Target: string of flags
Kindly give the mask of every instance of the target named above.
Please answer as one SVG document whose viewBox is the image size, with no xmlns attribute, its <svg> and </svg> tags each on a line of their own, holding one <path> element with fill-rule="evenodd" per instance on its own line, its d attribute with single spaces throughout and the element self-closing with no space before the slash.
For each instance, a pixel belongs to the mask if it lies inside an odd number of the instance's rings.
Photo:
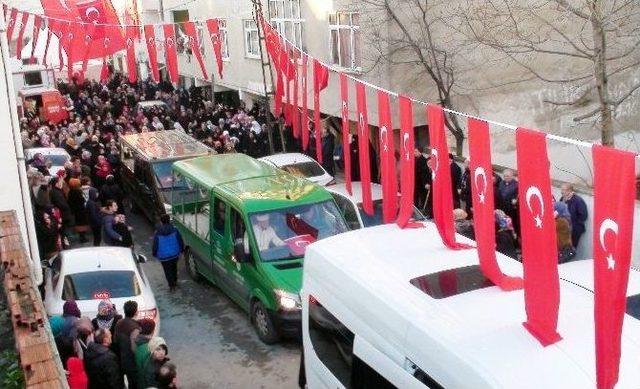
<svg viewBox="0 0 640 389">
<path fill-rule="evenodd" d="M 363 208 L 366 213 L 373 213 L 371 193 L 370 134 L 367 112 L 367 88 L 375 89 L 377 97 L 381 184 L 383 188 L 383 218 L 386 223 L 396 222 L 401 228 L 420 228 L 411 220 L 415 179 L 413 104 L 424 105 L 430 140 L 434 221 L 445 246 L 452 250 L 471 249 L 469 245 L 457 242 L 454 227 L 450 169 L 444 119 L 445 112 L 468 117 L 471 186 L 476 244 L 481 269 L 487 278 L 504 291 L 524 289 L 526 320 L 524 326 L 544 347 L 562 340 L 557 328 L 560 298 L 556 242 L 547 140 L 553 139 L 583 144 L 538 131 L 496 123 L 421 101 L 389 91 L 341 72 L 337 72 L 291 43 L 261 15 L 255 16 L 264 34 L 266 51 L 275 69 L 276 80 L 274 102 L 276 116 L 282 116 L 305 151 L 309 149 L 311 121 L 308 115 L 308 74 L 312 75 L 314 145 L 318 161 L 322 162 L 320 93 L 327 88 L 332 74 L 338 73 L 340 87 L 342 136 L 347 191 L 352 192 L 351 166 L 358 166 L 361 178 Z M 588 145 L 591 149 L 594 165 L 594 230 L 592 238 L 594 250 L 596 367 L 598 388 L 613 388 L 618 380 L 624 305 L 630 268 L 636 188 L 635 154 L 597 145 Z M 125 24 L 121 24 L 110 2 L 101 0 L 80 3 L 72 9 L 57 0 L 41 0 L 46 15 L 36 15 L 3 5 L 9 41 L 17 33 L 19 59 L 26 25 L 33 19 L 34 41 L 42 29 L 47 29 L 45 57 L 53 34 L 59 39 L 60 70 L 63 66 L 64 49 L 70 74 L 74 63 L 81 62 L 85 71 L 88 58 L 103 58 L 103 75 L 106 79 L 106 57 L 125 49 L 129 68 L 135 68 L 134 40 L 144 39 L 153 80 L 159 81 L 158 56 L 164 56 L 170 80 L 177 83 L 178 73 L 176 23 L 141 24 L 132 0 L 125 13 Z M 489 124 L 498 124 L 515 131 L 519 189 L 518 197 L 522 240 L 523 278 L 502 274 L 495 252 L 494 209 Z M 222 79 L 223 69 L 219 19 L 212 18 L 204 21 L 182 23 L 186 42 L 193 52 L 204 78 L 208 78 L 200 48 L 198 28 L 206 29 L 215 54 L 218 73 Z M 390 97 L 396 97 L 399 108 L 399 141 L 397 157 Z M 356 134 L 350 132 L 349 90 L 352 83 L 355 88 Z M 358 148 L 358 159 L 352 162 L 349 146 L 352 137 Z M 129 82 L 136 82 L 136 73 L 129 71 Z M 396 177 L 396 165 L 400 166 L 400 176 Z"/>
<path fill-rule="evenodd" d="M 182 23 L 141 24 L 134 0 L 129 0 L 125 12 L 125 23 L 121 23 L 117 14 L 110 1 L 98 0 L 78 2 L 71 6 L 57 0 L 41 0 L 45 15 L 31 13 L 3 4 L 4 17 L 7 22 L 7 40 L 12 41 L 17 30 L 16 42 L 17 58 L 21 59 L 24 33 L 28 24 L 33 20 L 31 63 L 35 63 L 35 48 L 41 30 L 47 30 L 47 35 L 42 64 L 47 65 L 46 61 L 52 36 L 55 35 L 59 42 L 58 51 L 59 70 L 63 70 L 66 64 L 69 80 L 74 76 L 73 64 L 82 63 L 82 69 L 78 75 L 83 78 L 90 59 L 102 59 L 101 82 L 109 76 L 106 58 L 124 49 L 128 69 L 136 69 L 135 42 L 144 39 L 153 80 L 159 81 L 158 57 L 163 55 L 171 83 L 177 83 L 179 76 L 177 49 L 179 39 L 188 47 L 196 59 L 205 80 L 209 79 L 202 54 L 198 29 L 206 31 L 211 42 L 216 60 L 218 75 L 223 79 L 222 41 L 218 19 L 207 19 L 203 21 L 187 21 Z M 128 76 L 131 83 L 138 81 L 136 71 L 129 71 Z M 180 37 L 177 36 L 177 25 L 182 26 Z"/>
</svg>

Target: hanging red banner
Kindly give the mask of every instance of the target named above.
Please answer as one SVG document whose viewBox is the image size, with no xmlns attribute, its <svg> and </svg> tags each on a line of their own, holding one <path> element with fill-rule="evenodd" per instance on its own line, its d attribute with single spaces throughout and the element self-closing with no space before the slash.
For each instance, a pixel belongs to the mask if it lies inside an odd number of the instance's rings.
<svg viewBox="0 0 640 389">
<path fill-rule="evenodd" d="M 179 78 L 178 66 L 177 53 L 175 33 L 175 28 L 173 24 L 163 24 L 164 40 L 165 58 L 167 69 L 171 82 L 175 84 L 178 82 Z"/>
<path fill-rule="evenodd" d="M 521 225 L 522 255 L 524 274 L 524 290 L 527 319 L 523 326 L 544 346 L 548 346 L 562 339 L 557 330 L 559 299 L 558 255 L 550 175 L 550 165 L 547 153 L 546 137 L 545 133 L 519 128 L 516 131 L 516 148 L 519 183 L 518 199 Z"/>
<path fill-rule="evenodd" d="M 126 40 L 126 51 L 127 69 L 128 79 L 131 84 L 135 84 L 137 81 L 137 63 L 135 53 L 135 45 L 136 33 L 137 27 L 133 26 L 125 26 Z M 175 66 L 175 70 L 177 74 L 177 57 L 175 57 L 175 63 L 170 64 L 168 56 L 167 58 L 167 67 L 170 73 L 174 70 L 171 66 Z M 166 40 L 173 39 L 175 42 L 175 37 L 171 38 L 171 37 Z M 174 53 L 175 51 L 175 45 L 174 47 Z M 172 82 L 173 80 L 173 74 L 172 76 Z"/>
<path fill-rule="evenodd" d="M 346 188 L 349 194 L 352 195 L 351 155 L 350 148 L 349 110 L 348 97 L 349 96 L 348 89 L 348 79 L 345 74 L 340 73 L 341 106 L 342 124 L 342 139 L 343 149 L 344 171 Z"/>
<path fill-rule="evenodd" d="M 144 31 L 145 39 L 149 61 L 149 65 L 151 69 L 151 73 L 152 77 L 155 82 L 159 82 L 160 78 L 159 73 L 157 54 L 157 47 L 154 28 L 154 25 L 144 25 Z"/>
<path fill-rule="evenodd" d="M 321 136 L 320 103 L 319 93 L 328 86 L 328 69 L 317 60 L 315 58 L 313 61 L 314 87 L 314 126 L 316 150 L 316 159 L 321 165 L 323 162 L 322 153 Z"/>
<path fill-rule="evenodd" d="M 14 31 L 17 20 L 17 16 L 18 10 L 14 8 L 11 8 L 11 9 L 7 23 L 7 39 L 9 43 L 11 42 L 13 35 L 13 31 Z"/>
<path fill-rule="evenodd" d="M 474 228 L 480 266 L 484 275 L 503 290 L 508 291 L 521 289 L 524 281 L 519 277 L 511 277 L 502 273 L 496 258 L 496 249 L 494 202 L 493 170 L 491 159 L 489 126 L 487 122 L 469 118 L 468 123 L 468 133 L 470 160 L 471 184 Z"/>
<path fill-rule="evenodd" d="M 220 31 L 219 23 L 219 19 L 208 19 L 206 22 L 207 27 L 212 44 L 214 52 L 217 62 L 218 73 L 221 79 L 223 78 L 223 69 L 222 46 L 222 40 L 223 38 Z"/>
<path fill-rule="evenodd" d="M 200 44 L 195 24 L 194 22 L 189 21 L 184 23 L 185 32 L 189 38 L 189 46 L 199 65 L 205 80 L 209 79 L 200 47 Z"/>
<path fill-rule="evenodd" d="M 446 139 L 444 119 L 444 113 L 441 107 L 428 103 L 427 110 L 430 145 L 431 145 L 433 210 L 434 221 L 436 225 L 442 240 L 446 247 L 456 250 L 469 248 L 473 246 L 456 242 L 453 214 L 453 198 L 451 176 L 451 170 L 449 160 L 449 152 Z"/>
<path fill-rule="evenodd" d="M 293 135 L 295 139 L 300 139 L 300 122 L 299 99 L 299 86 L 298 57 L 298 53 L 297 49 L 294 49 L 293 54 L 293 65 L 296 70 L 296 74 L 293 80 L 293 88 L 292 111 L 292 121 Z"/>
<path fill-rule="evenodd" d="M 308 149 L 309 137 L 309 127 L 308 104 L 308 56 L 302 52 L 302 67 L 301 76 L 302 88 L 302 122 L 301 127 L 302 147 L 305 152 Z"/>
<path fill-rule="evenodd" d="M 28 13 L 22 13 L 22 16 L 20 21 L 17 40 L 16 45 L 17 59 L 20 60 L 22 59 L 22 51 L 24 32 L 26 28 L 30 14 Z"/>
<path fill-rule="evenodd" d="M 593 239 L 595 303 L 594 309 L 597 389 L 613 389 L 618 381 L 621 352 L 621 338 L 626 306 L 627 289 L 630 269 L 636 189 L 635 154 L 598 145 L 593 145 L 592 150 L 594 169 L 594 196 Z"/>
<path fill-rule="evenodd" d="M 43 19 L 40 15 L 35 15 L 34 17 L 34 21 L 32 33 L 32 48 L 29 62 L 32 64 L 36 63 L 35 53 L 35 49 L 39 40 Z"/>
<path fill-rule="evenodd" d="M 407 96 L 399 96 L 399 109 L 401 125 L 400 128 L 400 156 L 401 178 L 401 194 L 400 207 L 397 220 L 397 224 L 401 228 L 409 227 L 409 222 L 413 214 L 414 203 L 413 205 L 415 180 L 415 160 L 413 154 L 415 141 L 414 136 L 412 102 Z"/>
<path fill-rule="evenodd" d="M 356 82 L 356 100 L 357 106 L 358 128 L 359 163 L 362 193 L 363 210 L 369 215 L 373 215 L 373 209 L 371 189 L 371 165 L 369 147 L 369 127 L 368 123 L 366 95 L 365 85 L 360 82 Z"/>
<path fill-rule="evenodd" d="M 379 90 L 377 94 L 378 101 L 379 131 L 380 167 L 383 196 L 383 219 L 384 223 L 390 223 L 396 220 L 397 214 L 398 192 L 395 168 L 395 152 L 392 123 L 391 118 L 390 101 L 388 93 Z"/>
</svg>

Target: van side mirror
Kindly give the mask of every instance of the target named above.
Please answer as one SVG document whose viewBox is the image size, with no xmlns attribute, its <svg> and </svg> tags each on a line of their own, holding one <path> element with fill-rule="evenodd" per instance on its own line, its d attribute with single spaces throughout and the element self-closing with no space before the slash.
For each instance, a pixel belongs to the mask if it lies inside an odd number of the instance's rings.
<svg viewBox="0 0 640 389">
<path fill-rule="evenodd" d="M 137 254 L 136 257 L 138 263 L 146 263 L 147 261 L 147 260 L 146 256 L 141 254 Z"/>
<path fill-rule="evenodd" d="M 249 263 L 251 260 L 250 253 L 246 252 L 245 249 L 244 240 L 241 238 L 239 238 L 235 240 L 233 253 L 235 258 L 237 262 L 242 263 Z"/>
</svg>

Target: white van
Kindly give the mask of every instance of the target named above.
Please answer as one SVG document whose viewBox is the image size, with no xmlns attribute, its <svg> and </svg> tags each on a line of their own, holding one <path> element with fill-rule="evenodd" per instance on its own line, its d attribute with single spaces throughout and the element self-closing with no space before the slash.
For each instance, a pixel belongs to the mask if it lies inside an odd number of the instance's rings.
<svg viewBox="0 0 640 389">
<path fill-rule="evenodd" d="M 453 251 L 444 247 L 433 223 L 426 223 L 426 228 L 401 230 L 394 223 L 353 231 L 317 242 L 307 247 L 302 289 L 304 366 L 309 389 L 334 388 L 452 388 L 456 389 L 503 388 L 546 388 L 579 389 L 596 388 L 593 304 L 593 292 L 567 281 L 560 280 L 561 302 L 558 331 L 564 339 L 545 348 L 522 326 L 526 319 L 523 291 L 503 292 L 482 275 L 476 249 Z M 640 388 L 640 322 L 627 315 L 623 330 L 620 376 L 617 388 Z M 498 261 L 504 272 L 511 275 L 522 275 L 522 264 L 498 253 Z M 458 236 L 460 242 L 469 242 L 464 237 Z"/>
</svg>

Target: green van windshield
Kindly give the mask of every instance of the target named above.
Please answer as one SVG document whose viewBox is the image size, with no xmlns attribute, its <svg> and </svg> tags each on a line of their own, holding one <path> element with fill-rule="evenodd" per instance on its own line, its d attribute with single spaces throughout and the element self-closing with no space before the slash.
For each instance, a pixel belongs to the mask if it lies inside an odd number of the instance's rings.
<svg viewBox="0 0 640 389">
<path fill-rule="evenodd" d="M 334 202 L 330 200 L 322 202 L 297 206 L 265 212 L 258 212 L 250 214 L 250 220 L 260 256 L 263 261 L 273 261 L 303 257 L 306 246 L 318 240 L 348 231 L 347 227 Z"/>
</svg>

